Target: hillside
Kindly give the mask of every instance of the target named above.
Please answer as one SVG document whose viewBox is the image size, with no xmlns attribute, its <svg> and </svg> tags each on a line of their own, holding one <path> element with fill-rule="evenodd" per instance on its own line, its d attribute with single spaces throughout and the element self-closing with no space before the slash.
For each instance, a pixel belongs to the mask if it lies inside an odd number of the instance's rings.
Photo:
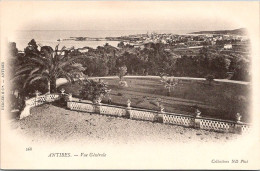
<svg viewBox="0 0 260 171">
<path fill-rule="evenodd" d="M 205 31 L 193 32 L 189 34 L 230 34 L 241 35 L 245 35 L 247 34 L 247 30 L 245 28 L 241 28 L 239 29 L 229 30 L 225 30 L 209 31 Z"/>
</svg>

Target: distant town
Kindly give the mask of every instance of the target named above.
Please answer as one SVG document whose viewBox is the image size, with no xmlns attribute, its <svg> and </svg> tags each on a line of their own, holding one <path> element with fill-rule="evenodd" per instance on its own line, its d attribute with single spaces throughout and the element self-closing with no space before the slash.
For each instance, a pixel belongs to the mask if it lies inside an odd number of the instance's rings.
<svg viewBox="0 0 260 171">
<path fill-rule="evenodd" d="M 26 125 L 38 123 L 40 117 L 46 119 L 39 125 L 43 125 L 43 129 L 48 128 L 52 138 L 56 129 L 56 124 L 52 127 L 48 126 L 63 118 L 61 125 L 69 120 L 77 121 L 61 128 L 57 136 L 69 137 L 74 134 L 64 133 L 64 128 L 72 131 L 78 131 L 78 128 L 82 128 L 82 133 L 87 130 L 92 132 L 82 135 L 102 141 L 113 127 L 116 122 L 119 126 L 116 133 L 108 138 L 125 135 L 122 139 L 128 141 L 129 132 L 118 132 L 118 130 L 128 130 L 134 128 L 142 131 L 146 129 L 152 132 L 144 135 L 161 134 L 165 127 L 159 128 L 153 124 L 141 126 L 135 121 L 130 123 L 129 119 L 155 122 L 190 127 L 180 133 L 178 128 L 170 127 L 166 129 L 167 135 L 174 134 L 180 135 L 189 141 L 193 135 L 201 140 L 216 136 L 212 131 L 223 131 L 222 140 L 228 141 L 230 133 L 243 134 L 250 130 L 250 115 L 249 110 L 251 101 L 249 95 L 251 88 L 251 66 L 250 42 L 246 35 L 238 31 L 227 31 L 199 32 L 182 35 L 155 32 L 117 37 L 94 38 L 82 37 L 72 37 L 59 41 L 68 41 L 69 45 L 80 44 L 81 48 L 69 47 L 59 47 L 59 43 L 55 41 L 56 47 L 54 48 L 49 44 L 40 45 L 33 37 L 28 41 L 28 45 L 23 52 L 19 51 L 14 41 L 9 43 L 9 55 L 11 72 L 12 88 L 10 96 L 12 104 L 13 117 L 29 132 L 37 132 L 34 128 Z M 107 121 L 108 116 L 114 116 L 123 118 Z M 92 43 L 100 43 L 95 47 L 88 47 Z M 207 129 L 210 133 L 204 133 L 202 129 Z M 79 116 L 76 111 L 85 112 Z M 91 130 L 101 130 L 100 134 L 96 131 Z M 86 42 L 88 41 L 102 41 L 100 42 Z M 90 119 L 79 118 L 85 116 Z M 139 131 L 132 131 L 134 135 Z M 103 123 L 108 124 L 104 128 Z"/>
<path fill-rule="evenodd" d="M 184 55 L 182 54 L 191 55 L 197 52 L 195 51 L 204 47 L 209 47 L 216 48 L 216 50 L 220 50 L 228 52 L 232 52 L 244 55 L 249 55 L 249 40 L 245 33 L 245 29 L 237 29 L 235 30 L 213 31 L 207 31 L 195 32 L 183 35 L 174 34 L 170 33 L 164 33 L 148 32 L 144 34 L 138 34 L 125 36 L 115 37 L 96 38 L 90 37 L 71 37 L 67 39 L 60 39 L 57 41 L 65 41 L 69 40 L 82 41 L 118 41 L 122 43 L 118 45 L 118 49 L 122 47 L 122 45 L 127 45 L 133 47 L 144 49 L 147 44 L 152 43 L 159 43 L 164 44 L 164 51 L 174 52 L 175 54 Z"/>
<path fill-rule="evenodd" d="M 203 31 L 180 35 L 169 33 L 163 33 L 149 32 L 142 34 L 137 34 L 125 36 L 97 38 L 93 37 L 72 37 L 56 40 L 65 42 L 78 41 L 82 42 L 81 48 L 63 48 L 61 54 L 73 58 L 82 56 L 86 59 L 80 62 L 85 69 L 83 73 L 89 76 L 106 76 L 117 75 L 119 67 L 126 66 L 128 75 L 173 75 L 179 77 L 189 77 L 204 78 L 208 76 L 219 79 L 228 79 L 240 81 L 250 81 L 251 73 L 249 68 L 250 64 L 250 42 L 245 29 L 238 29 L 234 30 L 210 31 Z M 38 44 L 40 47 L 40 51 L 48 50 L 53 52 L 53 48 L 47 45 L 44 46 L 40 45 L 33 39 L 27 45 L 33 44 L 38 53 Z M 101 41 L 105 43 L 94 48 L 87 45 L 87 41 Z M 32 46 L 28 46 L 24 52 L 20 50 L 18 56 L 22 57 Z M 10 44 L 12 51 L 17 53 L 16 42 Z"/>
</svg>

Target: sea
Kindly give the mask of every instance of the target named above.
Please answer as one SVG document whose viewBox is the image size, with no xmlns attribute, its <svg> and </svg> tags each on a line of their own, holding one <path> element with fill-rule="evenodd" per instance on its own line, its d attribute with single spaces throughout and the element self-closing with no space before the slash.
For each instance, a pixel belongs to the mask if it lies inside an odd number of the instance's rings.
<svg viewBox="0 0 260 171">
<path fill-rule="evenodd" d="M 9 42 L 15 42 L 18 49 L 18 50 L 23 51 L 27 46 L 31 39 L 35 39 L 36 42 L 42 46 L 50 46 L 54 48 L 55 46 L 59 44 L 59 48 L 64 46 L 68 48 L 73 47 L 77 48 L 81 48 L 86 46 L 94 48 L 105 45 L 107 43 L 112 46 L 116 47 L 118 45 L 119 41 L 86 41 L 64 40 L 61 39 L 68 39 L 72 37 L 88 37 L 95 38 L 116 37 L 125 36 L 137 34 L 144 34 L 153 32 L 160 33 L 186 34 L 187 33 L 192 32 L 192 30 L 176 30 L 170 31 L 172 30 L 159 30 L 155 31 L 139 30 L 18 30 L 20 31 L 15 31 L 12 36 L 13 37 L 9 39 Z M 58 41 L 58 39 L 60 39 L 63 41 Z"/>
</svg>

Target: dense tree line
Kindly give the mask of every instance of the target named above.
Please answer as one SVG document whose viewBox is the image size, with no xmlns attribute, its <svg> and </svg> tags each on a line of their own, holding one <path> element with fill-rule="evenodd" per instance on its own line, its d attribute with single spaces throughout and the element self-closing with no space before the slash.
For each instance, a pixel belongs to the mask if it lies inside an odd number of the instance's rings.
<svg viewBox="0 0 260 171">
<path fill-rule="evenodd" d="M 145 44 L 142 48 L 129 45 L 121 42 L 118 46 L 118 49 L 107 44 L 96 49 L 91 49 L 84 55 L 91 56 L 82 63 L 87 68 L 84 74 L 91 76 L 98 76 L 115 75 L 119 72 L 118 68 L 126 65 L 128 74 L 133 75 L 160 75 L 162 74 L 175 76 L 196 77 L 201 77 L 205 78 L 209 74 L 215 76 L 213 77 L 223 79 L 227 78 L 235 80 L 248 81 L 250 77 L 249 66 L 250 62 L 248 58 L 244 56 L 235 54 L 229 54 L 223 53 L 218 49 L 207 47 L 202 48 L 197 54 L 191 56 L 183 55 L 179 57 L 171 51 L 167 51 L 166 45 L 159 43 L 151 43 Z"/>
<path fill-rule="evenodd" d="M 189 77 L 200 77 L 204 78 L 209 75 L 213 75 L 216 78 L 222 79 L 227 78 L 235 80 L 249 81 L 250 77 L 250 70 L 249 72 L 250 60 L 246 56 L 234 54 L 229 54 L 222 52 L 219 49 L 208 47 L 201 48 L 199 52 L 192 55 L 176 55 L 167 45 L 160 43 L 150 43 L 146 44 L 142 47 L 135 47 L 131 45 L 120 42 L 116 48 L 107 44 L 106 45 L 97 47 L 96 49 L 88 48 L 88 52 L 81 53 L 76 49 L 70 49 L 64 52 L 67 58 L 77 58 L 81 56 L 84 57 L 84 60 L 74 60 L 78 63 L 81 63 L 85 69 L 83 73 L 89 76 L 99 76 L 118 75 L 120 67 L 125 66 L 127 67 L 127 74 L 132 75 L 165 75 Z M 29 42 L 32 44 L 26 48 L 23 54 L 18 54 L 17 49 L 13 48 L 12 52 L 12 56 L 16 56 L 16 60 L 17 65 L 28 62 L 28 56 L 32 56 L 35 53 L 43 53 L 43 51 L 48 51 L 52 50 L 48 46 L 42 47 L 40 51 L 38 50 L 35 42 Z"/>
</svg>

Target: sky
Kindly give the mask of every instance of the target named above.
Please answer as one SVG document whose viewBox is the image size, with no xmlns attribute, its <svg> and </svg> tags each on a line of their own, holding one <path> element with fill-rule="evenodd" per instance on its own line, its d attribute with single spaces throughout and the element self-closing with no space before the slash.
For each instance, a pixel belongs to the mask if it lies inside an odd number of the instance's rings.
<svg viewBox="0 0 260 171">
<path fill-rule="evenodd" d="M 89 2 L 79 1 L 75 2 L 57 1 L 56 2 L 46 1 L 37 2 L 31 1 L 25 1 L 21 2 L 16 1 L 12 2 L 6 2 L 2 3 L 2 19 L 6 24 L 2 26 L 9 29 L 22 30 L 148 30 L 198 30 L 213 30 L 234 29 L 246 27 L 249 17 L 255 14 L 255 10 L 247 10 L 250 9 L 257 9 L 257 2 L 243 2 L 239 1 L 239 3 L 234 2 L 201 2 L 197 1 L 193 2 L 163 1 L 158 2 L 154 1 L 150 2 L 144 1 L 139 2 L 123 1 L 106 2 L 102 1 L 97 2 L 87 1 Z"/>
</svg>

